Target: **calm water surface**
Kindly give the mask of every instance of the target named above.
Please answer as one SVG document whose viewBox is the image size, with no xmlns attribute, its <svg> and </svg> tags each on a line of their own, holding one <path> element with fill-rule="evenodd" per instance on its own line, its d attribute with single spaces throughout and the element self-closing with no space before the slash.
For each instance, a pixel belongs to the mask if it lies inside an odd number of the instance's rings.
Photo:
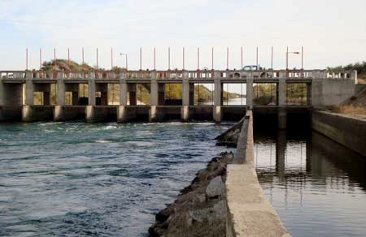
<svg viewBox="0 0 366 237">
<path fill-rule="evenodd" d="M 224 149 L 214 146 L 213 138 L 225 130 L 228 126 L 218 126 L 208 123 L 185 124 L 179 123 L 117 125 L 113 124 L 59 123 L 34 123 L 32 124 L 0 124 L 0 236 L 146 236 L 147 229 L 154 220 L 154 214 L 164 207 L 166 203 L 172 202 L 180 189 L 189 184 L 198 170 L 205 167 L 208 161 Z"/>
<path fill-rule="evenodd" d="M 316 133 L 309 136 L 292 136 L 281 132 L 274 136 L 255 135 L 256 144 L 257 170 L 260 182 L 267 197 L 279 214 L 284 224 L 293 236 L 327 236 L 331 237 L 342 236 L 357 236 L 362 237 L 366 236 L 366 158 L 357 155 L 334 142 Z"/>
</svg>

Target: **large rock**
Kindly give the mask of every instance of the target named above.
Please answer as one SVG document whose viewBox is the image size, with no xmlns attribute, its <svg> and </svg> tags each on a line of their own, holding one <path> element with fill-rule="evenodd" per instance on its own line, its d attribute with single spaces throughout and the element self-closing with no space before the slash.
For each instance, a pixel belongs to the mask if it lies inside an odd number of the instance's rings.
<svg viewBox="0 0 366 237">
<path fill-rule="evenodd" d="M 216 176 L 218 177 L 213 178 L 210 182 L 206 189 L 206 192 L 207 198 L 215 198 L 219 196 L 221 196 L 225 194 L 225 185 L 223 181 L 221 176 Z"/>
</svg>

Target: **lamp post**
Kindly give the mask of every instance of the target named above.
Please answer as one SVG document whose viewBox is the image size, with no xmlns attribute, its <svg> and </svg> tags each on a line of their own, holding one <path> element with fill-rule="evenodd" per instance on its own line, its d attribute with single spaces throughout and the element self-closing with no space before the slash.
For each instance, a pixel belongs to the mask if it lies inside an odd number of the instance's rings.
<svg viewBox="0 0 366 237">
<path fill-rule="evenodd" d="M 120 55 L 122 58 L 123 61 L 123 56 L 125 56 L 125 67 L 127 71 L 128 69 L 128 57 L 127 53 L 120 53 Z"/>
<path fill-rule="evenodd" d="M 295 54 L 299 55 L 301 53 L 298 51 L 289 51 L 288 47 L 287 46 L 286 57 L 286 70 L 288 70 L 288 66 L 289 62 L 288 63 L 289 59 L 289 54 Z"/>
</svg>

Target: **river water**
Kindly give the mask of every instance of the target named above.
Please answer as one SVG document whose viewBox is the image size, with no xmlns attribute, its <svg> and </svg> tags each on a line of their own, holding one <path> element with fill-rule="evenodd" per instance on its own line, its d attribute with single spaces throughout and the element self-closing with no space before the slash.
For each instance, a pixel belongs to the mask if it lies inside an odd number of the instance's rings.
<svg viewBox="0 0 366 237">
<path fill-rule="evenodd" d="M 0 124 L 0 236 L 146 236 L 148 227 L 154 222 L 154 214 L 165 207 L 165 204 L 173 202 L 180 189 L 188 185 L 198 170 L 205 167 L 208 161 L 222 151 L 223 147 L 215 147 L 214 137 L 224 131 L 228 126 L 217 126 L 212 123 L 197 123 L 191 124 L 175 123 L 118 125 L 114 123 L 108 124 L 62 123 L 34 123 L 30 124 Z"/>
<path fill-rule="evenodd" d="M 280 132 L 276 136 L 270 135 L 256 134 L 255 139 L 256 144 L 255 151 L 257 159 L 256 163 L 259 180 L 269 201 L 279 214 L 285 226 L 293 236 L 327 236 L 331 237 L 344 236 L 357 236 L 362 237 L 366 236 L 366 157 L 361 157 L 346 148 L 315 132 L 310 135 L 293 135 Z"/>
</svg>

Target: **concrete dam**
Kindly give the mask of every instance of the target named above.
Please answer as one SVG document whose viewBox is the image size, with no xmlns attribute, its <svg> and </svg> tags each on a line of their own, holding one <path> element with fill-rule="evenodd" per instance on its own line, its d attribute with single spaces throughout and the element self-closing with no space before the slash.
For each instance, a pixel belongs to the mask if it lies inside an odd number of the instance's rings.
<svg viewBox="0 0 366 237">
<path fill-rule="evenodd" d="M 194 71 L 180 70 L 156 71 L 143 70 L 135 71 L 125 70 L 119 73 L 111 71 L 75 72 L 55 71 L 49 72 L 25 70 L 27 71 L 0 71 L 0 121 L 55 121 L 84 120 L 88 122 L 98 122 L 109 121 L 126 122 L 138 120 L 143 120 L 153 122 L 172 119 L 184 121 L 201 120 L 220 122 L 224 120 L 238 120 L 243 117 L 247 108 L 252 108 L 255 114 L 270 114 L 278 116 L 278 128 L 286 128 L 287 120 L 287 114 L 307 113 L 314 108 L 336 105 L 353 95 L 357 76 L 357 72 L 336 74 L 323 70 L 270 70 L 264 71 L 224 70 L 198 70 Z M 245 90 L 240 96 L 246 98 L 246 103 L 239 105 L 224 104 L 224 89 L 226 85 L 242 86 Z M 195 103 L 195 85 L 204 84 L 212 84 L 212 103 L 208 104 Z M 260 105 L 255 102 L 255 87 L 261 85 L 267 85 L 273 88 L 273 102 L 266 105 Z M 181 85 L 181 98 L 172 104 L 167 100 L 166 85 Z M 149 89 L 149 104 L 139 105 L 137 99 L 137 85 L 142 85 Z M 294 102 L 288 99 L 293 85 L 300 85 L 304 88 L 301 102 Z M 111 87 L 119 87 L 116 101 L 112 102 L 108 99 Z M 40 102 L 35 100 L 36 96 L 41 98 Z"/>
</svg>

